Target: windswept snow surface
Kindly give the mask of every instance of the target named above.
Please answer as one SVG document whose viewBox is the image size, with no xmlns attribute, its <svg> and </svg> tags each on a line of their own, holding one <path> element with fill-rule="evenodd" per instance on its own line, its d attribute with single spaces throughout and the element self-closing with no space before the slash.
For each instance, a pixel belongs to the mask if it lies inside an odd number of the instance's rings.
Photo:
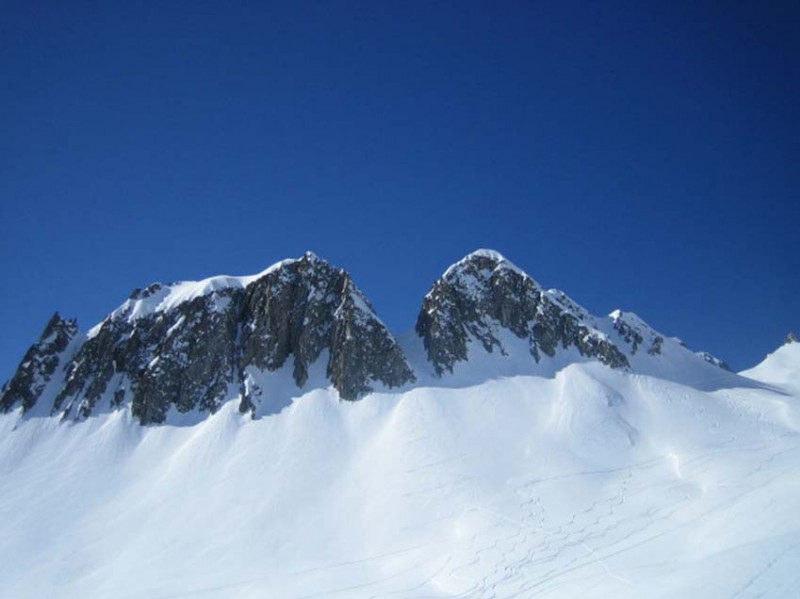
<svg viewBox="0 0 800 599">
<path fill-rule="evenodd" d="M 215 415 L 191 424 L 141 427 L 123 409 L 76 423 L 10 414 L 0 417 L 0 597 L 206 598 L 419 597 L 702 598 L 796 597 L 800 582 L 800 394 L 734 375 L 699 386 L 611 370 L 593 362 L 563 366 L 546 376 L 514 375 L 458 387 L 431 380 L 399 393 L 375 393 L 358 402 L 339 402 L 333 390 L 309 387 L 253 420 L 238 413 L 235 398 Z M 265 401 L 287 385 L 263 379 Z"/>
<path fill-rule="evenodd" d="M 774 385 L 796 395 L 800 395 L 800 357 L 800 342 L 791 342 L 785 344 L 769 355 L 759 364 L 754 368 L 741 372 L 742 375 L 756 380 Z"/>
</svg>

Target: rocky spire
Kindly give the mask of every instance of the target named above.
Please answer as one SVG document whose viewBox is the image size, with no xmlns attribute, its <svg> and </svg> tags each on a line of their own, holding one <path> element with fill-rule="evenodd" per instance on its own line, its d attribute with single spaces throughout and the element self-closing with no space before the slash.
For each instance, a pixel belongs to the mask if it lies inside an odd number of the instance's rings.
<svg viewBox="0 0 800 599">
<path fill-rule="evenodd" d="M 14 376 L 5 384 L 0 392 L 0 412 L 7 412 L 20 404 L 25 412 L 35 405 L 45 387 L 61 363 L 63 354 L 77 333 L 77 324 L 74 319 L 65 320 L 56 312 L 48 322 L 38 342 L 30 347 L 23 358 Z"/>
<path fill-rule="evenodd" d="M 787 336 L 784 342 L 784 344 L 798 343 L 800 340 L 797 335 L 793 332 L 790 332 Z"/>
</svg>

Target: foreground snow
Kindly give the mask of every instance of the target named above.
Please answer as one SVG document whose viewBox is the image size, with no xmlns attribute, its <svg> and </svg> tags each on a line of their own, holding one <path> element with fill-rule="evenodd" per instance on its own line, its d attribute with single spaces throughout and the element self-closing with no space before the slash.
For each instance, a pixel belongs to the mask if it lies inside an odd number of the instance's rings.
<svg viewBox="0 0 800 599">
<path fill-rule="evenodd" d="M 0 419 L 0 597 L 282 597 L 690 597 L 793 597 L 800 583 L 800 397 L 790 383 L 800 361 L 781 358 L 781 365 L 747 373 L 757 379 L 761 371 L 781 380 L 760 382 L 738 377 L 681 384 L 649 376 L 620 373 L 594 363 L 569 365 L 548 376 L 506 376 L 455 389 L 426 385 L 400 393 L 373 394 L 356 403 L 339 402 L 332 391 L 318 388 L 301 393 L 279 413 L 252 420 L 239 414 L 233 400 L 214 416 L 182 426 L 139 427 L 126 411 L 110 412 L 77 424 L 10 413 Z"/>
</svg>

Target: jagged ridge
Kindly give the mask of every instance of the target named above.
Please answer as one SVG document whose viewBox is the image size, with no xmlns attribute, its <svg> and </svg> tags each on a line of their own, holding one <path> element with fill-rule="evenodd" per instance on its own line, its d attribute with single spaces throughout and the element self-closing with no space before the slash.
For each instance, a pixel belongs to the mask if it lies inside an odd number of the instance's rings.
<svg viewBox="0 0 800 599">
<path fill-rule="evenodd" d="M 490 250 L 480 250 L 469 255 L 448 269 L 425 296 L 415 329 L 423 341 L 429 359 L 438 375 L 452 371 L 456 362 L 468 360 L 469 340 L 477 340 L 487 352 L 505 351 L 498 333 L 500 329 L 508 329 L 518 338 L 527 340 L 531 356 L 538 363 L 544 354 L 552 357 L 559 348 L 575 347 L 582 355 L 597 359 L 608 366 L 619 368 L 628 366 L 628 359 L 603 333 L 584 322 L 588 314 L 563 294 L 545 291 L 529 276 L 498 253 Z"/>
<path fill-rule="evenodd" d="M 63 354 L 77 333 L 77 323 L 74 319 L 65 320 L 56 312 L 47 324 L 39 341 L 28 349 L 13 378 L 5 384 L 0 392 L 0 412 L 7 412 L 16 405 L 21 405 L 25 411 L 33 407 L 61 361 Z"/>
<path fill-rule="evenodd" d="M 213 412 L 238 389 L 242 397 L 241 411 L 253 411 L 259 391 L 247 383 L 249 368 L 276 371 L 292 357 L 293 378 L 299 387 L 307 381 L 309 366 L 328 350 L 327 376 L 344 399 L 353 400 L 370 391 L 375 381 L 393 388 L 415 379 L 397 342 L 344 270 L 336 269 L 309 252 L 300 259 L 284 261 L 253 278 L 217 277 L 196 284 L 154 285 L 137 292 L 89 333 L 74 355 L 64 366 L 64 383 L 56 398 L 51 412 L 85 419 L 103 397 L 109 396 L 112 408 L 130 403 L 133 414 L 144 424 L 163 422 L 171 408 L 183 413 L 194 409 Z M 28 369 L 21 367 L 2 396 L 2 406 L 5 411 L 20 403 L 26 411 L 34 404 L 42 389 L 28 385 Z M 30 350 L 35 355 L 50 355 L 46 338 Z M 56 368 L 47 362 L 49 375 Z M 17 389 L 31 389 L 27 396 Z"/>
<path fill-rule="evenodd" d="M 30 348 L 16 373 L 0 393 L 0 412 L 19 406 L 30 411 L 48 386 L 47 398 L 53 401 L 51 413 L 67 418 L 87 418 L 102 403 L 105 409 L 129 405 L 133 414 L 142 424 L 164 422 L 170 410 L 215 412 L 226 401 L 239 396 L 241 411 L 255 413 L 261 401 L 260 375 L 291 365 L 291 375 L 298 388 L 307 384 L 310 367 L 324 357 L 326 378 L 344 400 L 354 400 L 373 390 L 375 383 L 394 388 L 417 380 L 400 346 L 345 270 L 335 268 L 310 252 L 297 259 L 285 260 L 252 277 L 214 277 L 202 281 L 164 285 L 157 283 L 133 292 L 130 298 L 83 337 L 78 337 L 76 324 L 57 315 L 49 322 L 39 342 Z M 435 375 L 441 378 L 478 351 L 506 356 L 504 330 L 526 343 L 532 367 L 561 350 L 574 350 L 583 359 L 597 360 L 612 368 L 629 369 L 665 377 L 680 376 L 690 367 L 700 379 L 708 374 L 702 369 L 726 364 L 707 353 L 692 354 L 679 340 L 663 337 L 633 313 L 616 310 L 605 318 L 596 318 L 561 291 L 542 289 L 536 281 L 495 251 L 478 250 L 448 268 L 424 298 L 415 328 Z M 666 351 L 675 362 L 661 360 Z"/>
</svg>

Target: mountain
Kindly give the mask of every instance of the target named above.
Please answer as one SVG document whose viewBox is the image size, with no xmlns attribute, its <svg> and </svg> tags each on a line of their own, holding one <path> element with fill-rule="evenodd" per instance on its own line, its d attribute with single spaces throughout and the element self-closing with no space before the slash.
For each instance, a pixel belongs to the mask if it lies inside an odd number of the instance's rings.
<svg viewBox="0 0 800 599">
<path fill-rule="evenodd" d="M 548 290 L 498 253 L 481 249 L 448 268 L 424 297 L 414 331 L 394 337 L 347 273 L 310 254 L 278 263 L 258 275 L 149 286 L 135 294 L 87 333 L 56 313 L 0 397 L 0 597 L 207 598 L 415 597 L 516 598 L 793 598 L 800 583 L 800 343 L 790 340 L 753 369 L 733 374 L 715 359 L 655 330 L 630 311 L 595 317 L 561 291 Z"/>
<path fill-rule="evenodd" d="M 252 277 L 215 277 L 201 281 L 164 285 L 157 283 L 133 292 L 130 298 L 74 344 L 67 343 L 75 336 L 74 322 L 66 323 L 55 316 L 0 396 L 0 409 L 7 412 L 20 404 L 27 412 L 39 401 L 47 402 L 50 413 L 81 420 L 98 411 L 128 406 L 142 424 L 165 422 L 170 411 L 214 413 L 226 401 L 238 396 L 241 411 L 254 411 L 261 398 L 260 378 L 285 366 L 291 357 L 291 374 L 298 388 L 307 383 L 310 368 L 320 359 L 326 359 L 326 377 L 344 399 L 353 400 L 372 390 L 375 382 L 393 388 L 415 380 L 400 347 L 345 270 L 335 268 L 310 252 L 297 259 L 283 261 Z"/>
<path fill-rule="evenodd" d="M 455 373 L 465 375 L 482 368 L 479 378 L 494 375 L 525 374 L 531 373 L 551 375 L 570 363 L 597 361 L 611 368 L 674 380 L 692 379 L 698 382 L 729 377 L 725 363 L 705 352 L 697 354 L 687 349 L 680 340 L 668 337 L 656 331 L 634 313 L 616 310 L 606 317 L 596 317 L 562 291 L 542 288 L 533 278 L 496 251 L 478 249 L 447 269 L 426 294 L 414 329 L 422 342 L 427 363 L 416 368 L 423 372 L 429 364 L 438 378 Z M 486 373 L 486 359 L 477 367 L 474 357 L 490 353 L 493 373 Z M 407 348 L 407 354 L 420 353 Z"/>
<path fill-rule="evenodd" d="M 630 366 L 626 357 L 608 337 L 593 327 L 587 313 L 565 296 L 546 292 L 530 277 L 498 253 L 488 250 L 478 250 L 450 267 L 425 296 L 415 329 L 423 340 L 428 356 L 437 374 L 452 372 L 455 362 L 468 360 L 468 347 L 477 345 L 487 352 L 507 352 L 502 340 L 502 332 L 507 331 L 527 343 L 530 355 L 538 363 L 544 355 L 553 357 L 558 349 L 576 348 L 581 356 L 595 358 L 605 365 L 618 368 Z"/>
<path fill-rule="evenodd" d="M 161 423 L 186 413 L 215 413 L 226 401 L 237 400 L 241 411 L 256 415 L 263 399 L 263 387 L 270 374 L 289 366 L 296 388 L 304 388 L 316 362 L 325 361 L 325 374 L 309 384 L 333 386 L 344 400 L 356 400 L 380 386 L 391 388 L 412 383 L 431 366 L 437 378 L 452 374 L 458 362 L 470 362 L 470 354 L 485 352 L 501 355 L 500 370 L 511 368 L 519 372 L 544 372 L 574 361 L 595 360 L 610 367 L 669 377 L 709 376 L 705 366 L 725 364 L 705 353 L 700 359 L 677 342 L 655 332 L 634 314 L 616 311 L 604 319 L 596 318 L 561 291 L 545 289 L 496 251 L 478 249 L 447 269 L 425 296 L 415 329 L 426 351 L 426 363 L 411 367 L 403 349 L 345 270 L 334 267 L 312 253 L 275 264 L 257 275 L 246 277 L 219 276 L 197 282 L 152 285 L 134 291 L 129 299 L 83 336 L 77 336 L 76 323 L 55 315 L 0 395 L 0 410 L 7 412 L 20 405 L 26 413 L 40 403 L 37 415 L 48 411 L 65 419 L 85 419 L 94 413 L 128 406 L 142 424 Z M 268 413 L 285 406 L 292 391 L 287 386 L 261 411 Z"/>
</svg>

